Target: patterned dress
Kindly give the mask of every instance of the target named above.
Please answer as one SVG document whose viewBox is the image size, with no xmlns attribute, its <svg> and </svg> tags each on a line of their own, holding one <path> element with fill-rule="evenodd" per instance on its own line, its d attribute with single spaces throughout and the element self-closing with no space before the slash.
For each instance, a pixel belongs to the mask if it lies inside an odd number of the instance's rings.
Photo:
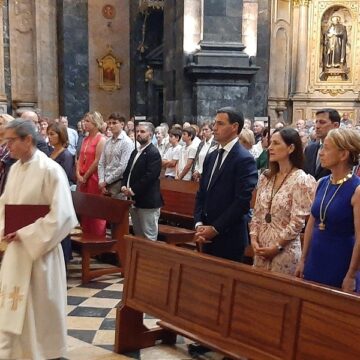
<svg viewBox="0 0 360 360">
<path fill-rule="evenodd" d="M 285 247 L 283 251 L 270 260 L 261 258 L 255 255 L 254 260 L 254 267 L 263 268 L 275 272 L 293 275 L 301 255 L 300 233 L 304 226 L 306 217 L 310 214 L 311 205 L 314 195 L 316 185 L 316 181 L 311 175 L 307 175 L 304 171 L 299 169 L 292 172 L 284 182 L 278 191 L 273 197 L 271 209 L 271 223 L 266 223 L 265 217 L 269 210 L 271 195 L 275 179 L 274 175 L 269 180 L 265 175 L 261 175 L 257 191 L 256 203 L 252 220 L 250 224 L 250 232 L 251 238 L 257 240 L 261 247 L 268 247 L 276 245 L 279 241 L 284 240 L 290 242 Z"/>
</svg>

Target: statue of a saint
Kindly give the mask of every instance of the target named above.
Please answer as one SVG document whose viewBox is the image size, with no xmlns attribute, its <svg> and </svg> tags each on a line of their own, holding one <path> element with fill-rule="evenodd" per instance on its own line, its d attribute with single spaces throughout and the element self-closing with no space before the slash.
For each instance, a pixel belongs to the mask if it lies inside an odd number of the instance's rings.
<svg viewBox="0 0 360 360">
<path fill-rule="evenodd" d="M 346 53 L 347 35 L 347 31 L 345 26 L 340 23 L 340 16 L 332 16 L 331 20 L 331 24 L 328 29 L 324 34 L 324 62 L 325 68 L 337 68 L 342 67 L 346 65 Z"/>
</svg>

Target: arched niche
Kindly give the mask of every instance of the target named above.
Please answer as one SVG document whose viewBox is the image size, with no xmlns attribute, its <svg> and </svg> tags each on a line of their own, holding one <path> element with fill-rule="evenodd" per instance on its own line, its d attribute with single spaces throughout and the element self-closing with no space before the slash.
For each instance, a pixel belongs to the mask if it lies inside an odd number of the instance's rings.
<svg viewBox="0 0 360 360">
<path fill-rule="evenodd" d="M 353 19 L 350 10 L 344 6 L 336 5 L 328 8 L 323 14 L 321 20 L 320 41 L 319 48 L 320 54 L 319 58 L 320 76 L 321 81 L 347 81 L 351 75 L 352 61 L 352 37 Z"/>
</svg>

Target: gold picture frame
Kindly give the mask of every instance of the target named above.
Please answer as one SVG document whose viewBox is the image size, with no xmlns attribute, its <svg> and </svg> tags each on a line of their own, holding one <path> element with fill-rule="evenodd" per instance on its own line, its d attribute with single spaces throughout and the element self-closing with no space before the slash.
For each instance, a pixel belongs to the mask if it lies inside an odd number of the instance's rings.
<svg viewBox="0 0 360 360">
<path fill-rule="evenodd" d="M 106 91 L 113 91 L 117 90 L 121 88 L 120 79 L 120 70 L 122 63 L 122 61 L 114 55 L 111 48 L 110 48 L 107 54 L 101 58 L 97 60 L 99 72 L 99 88 L 100 88 Z"/>
</svg>

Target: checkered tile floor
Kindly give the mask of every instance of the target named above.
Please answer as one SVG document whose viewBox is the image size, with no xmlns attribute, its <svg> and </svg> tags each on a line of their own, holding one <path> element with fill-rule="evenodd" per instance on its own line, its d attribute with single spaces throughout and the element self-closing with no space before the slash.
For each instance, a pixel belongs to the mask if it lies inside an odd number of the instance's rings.
<svg viewBox="0 0 360 360">
<path fill-rule="evenodd" d="M 114 346 L 116 307 L 121 299 L 123 288 L 123 279 L 118 275 L 110 275 L 104 276 L 84 285 L 81 285 L 81 258 L 75 255 L 68 267 L 68 315 L 67 319 L 68 331 L 69 352 L 67 358 L 62 360 L 88 360 L 107 359 L 105 360 L 126 359 L 157 360 L 178 360 L 191 359 L 187 352 L 187 348 L 186 343 L 191 342 L 179 336 L 176 346 L 171 346 L 159 345 L 132 353 L 121 355 L 113 353 Z M 214 353 L 210 353 L 198 359 L 214 360 L 218 360 L 222 359 L 222 355 Z M 149 327 L 154 327 L 157 320 L 149 316 L 145 315 L 144 320 L 144 324 Z M 92 267 L 104 267 L 104 265 L 92 260 Z"/>
</svg>

